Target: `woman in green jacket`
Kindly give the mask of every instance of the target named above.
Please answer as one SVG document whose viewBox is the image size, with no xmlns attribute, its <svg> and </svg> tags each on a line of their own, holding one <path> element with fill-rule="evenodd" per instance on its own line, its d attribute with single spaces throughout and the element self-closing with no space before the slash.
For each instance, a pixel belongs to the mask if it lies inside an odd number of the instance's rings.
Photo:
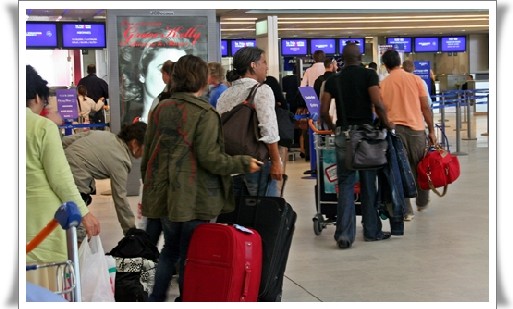
<svg viewBox="0 0 513 309">
<path fill-rule="evenodd" d="M 224 151 L 223 137 L 220 116 L 215 110 L 202 96 L 207 87 L 208 73 L 207 63 L 197 56 L 187 55 L 182 57 L 175 63 L 172 76 L 171 97 L 160 102 L 149 118 L 141 169 L 143 178 L 142 215 L 149 217 L 160 217 L 163 225 L 164 243 L 160 256 L 155 279 L 155 285 L 148 301 L 165 301 L 176 262 L 180 260 L 179 273 L 179 286 L 181 295 L 183 284 L 183 266 L 191 234 L 197 225 L 214 219 L 222 212 L 233 211 L 235 206 L 231 174 L 255 172 L 259 170 L 257 160 L 248 156 L 229 156 Z"/>
</svg>

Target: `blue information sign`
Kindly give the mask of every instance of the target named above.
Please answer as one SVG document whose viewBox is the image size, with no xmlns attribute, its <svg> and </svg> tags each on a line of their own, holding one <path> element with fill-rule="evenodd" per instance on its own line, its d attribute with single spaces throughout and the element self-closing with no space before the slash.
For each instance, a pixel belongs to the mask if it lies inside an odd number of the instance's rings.
<svg viewBox="0 0 513 309">
<path fill-rule="evenodd" d="M 68 89 L 57 89 L 56 91 L 57 105 L 58 111 L 61 116 L 64 120 L 77 119 L 79 115 L 78 110 L 77 94 L 75 88 Z"/>
<path fill-rule="evenodd" d="M 318 120 L 320 107 L 320 103 L 316 93 L 313 87 L 307 87 L 299 87 L 299 90 L 302 96 L 306 103 L 307 108 L 310 114 L 310 118 L 314 120 L 314 122 Z"/>
<path fill-rule="evenodd" d="M 414 66 L 415 68 L 413 74 L 417 75 L 423 79 L 426 83 L 428 87 L 428 96 L 431 92 L 430 71 L 430 62 L 428 61 L 414 61 Z"/>
</svg>

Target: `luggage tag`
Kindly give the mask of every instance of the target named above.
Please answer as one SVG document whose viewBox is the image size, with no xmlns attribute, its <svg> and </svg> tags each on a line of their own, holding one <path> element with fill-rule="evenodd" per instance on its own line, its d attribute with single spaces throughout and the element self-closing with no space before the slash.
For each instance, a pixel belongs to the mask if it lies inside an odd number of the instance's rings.
<svg viewBox="0 0 513 309">
<path fill-rule="evenodd" d="M 238 224 L 233 224 L 234 228 L 244 233 L 249 234 L 254 234 L 254 232 L 245 227 Z"/>
</svg>

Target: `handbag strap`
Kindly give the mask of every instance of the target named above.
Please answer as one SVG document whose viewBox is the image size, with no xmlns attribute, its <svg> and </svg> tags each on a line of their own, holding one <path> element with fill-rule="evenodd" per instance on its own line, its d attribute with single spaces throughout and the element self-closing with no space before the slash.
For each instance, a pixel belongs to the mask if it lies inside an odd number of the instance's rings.
<svg viewBox="0 0 513 309">
<path fill-rule="evenodd" d="M 429 172 L 427 175 L 428 179 L 428 184 L 431 190 L 440 197 L 443 197 L 447 192 L 448 187 L 446 184 L 443 188 L 443 192 L 441 193 L 435 188 L 430 177 L 430 176 Z"/>
<path fill-rule="evenodd" d="M 434 193 L 440 197 L 442 197 L 445 195 L 446 195 L 448 187 L 446 184 L 443 188 L 442 194 L 435 188 L 433 184 L 430 175 L 431 175 L 428 171 L 427 176 L 428 184 L 430 188 Z M 447 151 L 438 143 L 436 144 L 431 146 L 427 146 L 425 152 L 424 157 L 427 156 L 427 155 L 431 148 L 434 149 L 430 151 L 439 151 L 437 152 Z"/>
<path fill-rule="evenodd" d="M 244 101 L 243 103 L 246 104 L 252 108 L 255 109 L 255 106 L 253 102 L 256 94 L 257 89 L 262 85 L 258 83 L 251 88 L 251 89 L 247 97 Z"/>
</svg>

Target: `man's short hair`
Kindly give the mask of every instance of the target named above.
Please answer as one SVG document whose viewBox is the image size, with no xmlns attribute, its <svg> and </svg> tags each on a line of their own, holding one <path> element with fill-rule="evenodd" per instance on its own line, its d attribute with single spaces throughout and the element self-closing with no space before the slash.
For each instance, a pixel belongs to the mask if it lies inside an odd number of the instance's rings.
<svg viewBox="0 0 513 309">
<path fill-rule="evenodd" d="M 315 52 L 314 50 L 313 58 L 315 62 L 324 62 L 324 61 L 326 58 L 325 52 L 321 50 L 316 50 Z"/>
<path fill-rule="evenodd" d="M 324 66 L 326 69 L 330 68 L 330 67 L 334 61 L 334 59 L 330 58 L 328 58 L 324 60 Z"/>
<path fill-rule="evenodd" d="M 96 74 L 96 68 L 95 64 L 89 64 L 87 67 L 87 74 Z"/>
</svg>

